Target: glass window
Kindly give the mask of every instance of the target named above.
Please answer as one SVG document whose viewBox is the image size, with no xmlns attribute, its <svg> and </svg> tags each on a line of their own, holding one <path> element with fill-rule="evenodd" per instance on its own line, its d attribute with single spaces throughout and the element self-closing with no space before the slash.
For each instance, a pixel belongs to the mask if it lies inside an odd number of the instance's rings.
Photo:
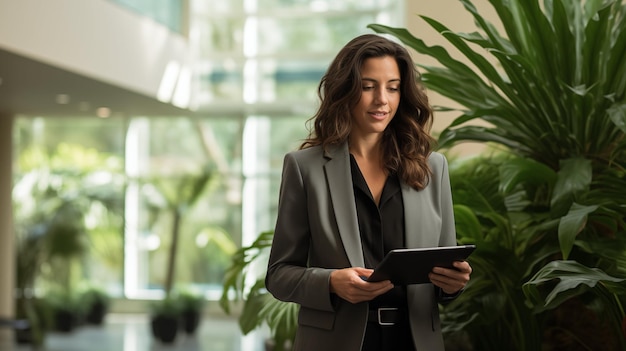
<svg viewBox="0 0 626 351">
<path fill-rule="evenodd" d="M 270 75 L 270 71 L 264 78 L 275 82 L 275 95 L 277 100 L 289 100 L 294 101 L 303 100 L 311 102 L 317 101 L 317 89 L 320 81 L 326 70 L 328 63 L 325 61 L 310 62 L 302 61 L 279 61 L 275 70 Z"/>
<path fill-rule="evenodd" d="M 225 15 L 231 15 L 234 13 L 243 13 L 243 2 L 246 0 L 236 0 L 222 1 L 208 0 L 210 1 L 202 0 L 194 0 L 193 3 L 193 13 L 200 16 L 213 16 L 217 17 Z"/>
<path fill-rule="evenodd" d="M 198 21 L 203 17 L 197 17 L 193 25 L 194 31 L 194 45 L 202 57 L 209 58 L 223 55 L 226 53 L 241 55 L 243 44 L 243 38 L 244 18 L 237 16 L 222 16 L 216 17 L 211 16 Z"/>
<path fill-rule="evenodd" d="M 317 98 L 317 87 L 326 69 L 327 61 L 284 60 L 268 59 L 261 59 L 257 61 L 249 61 L 257 64 L 251 66 L 252 69 L 248 71 L 250 75 L 247 80 L 248 84 L 252 89 L 254 93 L 256 101 L 264 103 L 279 103 L 290 102 L 295 106 L 300 106 L 299 101 L 310 106 Z"/>
<path fill-rule="evenodd" d="M 222 60 L 213 60 L 204 62 L 197 70 L 196 80 L 198 84 L 198 89 L 195 94 L 197 103 L 202 107 L 215 102 L 222 103 L 226 101 L 235 102 L 241 102 L 243 87 L 242 65 L 234 60 L 228 59 Z"/>
<path fill-rule="evenodd" d="M 304 53 L 315 54 L 324 53 L 326 57 L 330 58 L 346 43 L 358 34 L 369 32 L 366 26 L 376 21 L 376 13 L 356 14 L 348 14 L 340 16 L 303 16 L 283 18 L 262 17 L 258 19 L 258 26 L 256 32 L 259 50 L 257 54 L 262 55 L 288 53 Z"/>
<path fill-rule="evenodd" d="M 277 210 L 280 179 L 283 159 L 286 152 L 296 150 L 309 133 L 303 127 L 308 117 L 304 116 L 285 116 L 280 118 L 265 116 L 249 116 L 246 121 L 243 149 L 243 172 L 245 181 L 243 193 L 244 198 L 243 207 L 243 219 L 244 223 L 243 232 L 243 244 L 248 244 L 261 232 L 273 229 Z"/>
<path fill-rule="evenodd" d="M 364 10 L 379 10 L 384 8 L 395 2 L 394 0 L 341 0 L 343 1 L 332 0 L 258 0 L 258 7 L 267 11 L 270 11 L 276 9 L 290 9 L 316 13 L 328 11 Z"/>
<path fill-rule="evenodd" d="M 127 170 L 130 177 L 126 200 L 127 231 L 126 236 L 126 294 L 131 297 L 161 296 L 163 289 L 169 285 L 173 289 L 195 287 L 216 295 L 221 285 L 224 271 L 240 240 L 241 224 L 241 207 L 240 144 L 241 124 L 237 119 L 137 118 L 131 121 L 127 138 Z M 167 273 L 170 262 L 175 262 L 174 280 L 167 282 Z"/>
<path fill-rule="evenodd" d="M 205 1 L 197 0 L 191 2 L 193 43 L 199 48 L 195 63 L 196 80 L 195 103 L 199 110 L 209 110 L 224 104 L 236 111 L 248 110 L 253 115 L 254 109 L 244 108 L 243 104 L 269 103 L 303 105 L 313 105 L 317 103 L 317 85 L 329 62 L 340 48 L 357 35 L 372 32 L 366 26 L 371 23 L 384 23 L 398 25 L 403 17 L 400 0 L 339 1 L 321 0 L 314 1 L 286 0 L 253 0 L 239 1 L 227 6 L 218 1 Z"/>
</svg>

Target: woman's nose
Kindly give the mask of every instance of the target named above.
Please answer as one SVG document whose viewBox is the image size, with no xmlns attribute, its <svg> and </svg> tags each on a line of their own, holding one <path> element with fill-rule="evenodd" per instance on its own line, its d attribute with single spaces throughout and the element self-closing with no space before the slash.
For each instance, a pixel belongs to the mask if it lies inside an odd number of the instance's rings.
<svg viewBox="0 0 626 351">
<path fill-rule="evenodd" d="M 387 99 L 386 92 L 384 88 L 380 88 L 376 90 L 375 97 L 375 103 L 378 104 L 383 105 L 387 104 Z"/>
</svg>

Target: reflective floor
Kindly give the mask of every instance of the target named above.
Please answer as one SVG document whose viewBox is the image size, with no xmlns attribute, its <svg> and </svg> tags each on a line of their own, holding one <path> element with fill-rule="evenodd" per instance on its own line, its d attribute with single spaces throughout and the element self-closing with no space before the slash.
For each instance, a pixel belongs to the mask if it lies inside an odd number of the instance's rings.
<svg viewBox="0 0 626 351">
<path fill-rule="evenodd" d="M 151 334 L 149 320 L 146 315 L 138 314 L 109 314 L 103 326 L 82 326 L 70 333 L 63 333 L 51 332 L 47 336 L 44 351 L 264 351 L 263 340 L 267 334 L 265 330 L 246 336 L 242 336 L 239 330 L 236 319 L 224 317 L 204 317 L 199 328 L 194 335 L 189 336 L 183 333 L 179 333 L 174 343 L 166 345 L 154 340 Z M 1 351 L 32 351 L 31 347 L 24 345 L 0 346 Z"/>
</svg>

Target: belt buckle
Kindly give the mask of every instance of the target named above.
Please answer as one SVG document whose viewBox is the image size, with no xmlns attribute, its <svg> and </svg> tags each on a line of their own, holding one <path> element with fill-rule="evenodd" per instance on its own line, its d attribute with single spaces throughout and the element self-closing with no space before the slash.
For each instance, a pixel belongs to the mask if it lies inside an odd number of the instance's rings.
<svg viewBox="0 0 626 351">
<path fill-rule="evenodd" d="M 400 309 L 398 308 L 387 307 L 377 308 L 377 310 L 378 324 L 382 326 L 391 326 L 395 325 L 395 322 L 383 322 L 382 318 L 381 311 L 396 311 Z"/>
</svg>

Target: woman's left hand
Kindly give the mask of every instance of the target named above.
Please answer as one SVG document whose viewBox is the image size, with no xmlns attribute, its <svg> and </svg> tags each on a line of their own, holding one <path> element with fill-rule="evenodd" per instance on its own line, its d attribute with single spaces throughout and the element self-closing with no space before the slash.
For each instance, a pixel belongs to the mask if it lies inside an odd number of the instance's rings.
<svg viewBox="0 0 626 351">
<path fill-rule="evenodd" d="M 455 261 L 453 264 L 454 268 L 434 267 L 432 272 L 429 275 L 431 282 L 442 289 L 444 293 L 452 295 L 458 292 L 466 286 L 470 279 L 470 276 L 472 269 L 468 262 L 464 261 Z"/>
</svg>

